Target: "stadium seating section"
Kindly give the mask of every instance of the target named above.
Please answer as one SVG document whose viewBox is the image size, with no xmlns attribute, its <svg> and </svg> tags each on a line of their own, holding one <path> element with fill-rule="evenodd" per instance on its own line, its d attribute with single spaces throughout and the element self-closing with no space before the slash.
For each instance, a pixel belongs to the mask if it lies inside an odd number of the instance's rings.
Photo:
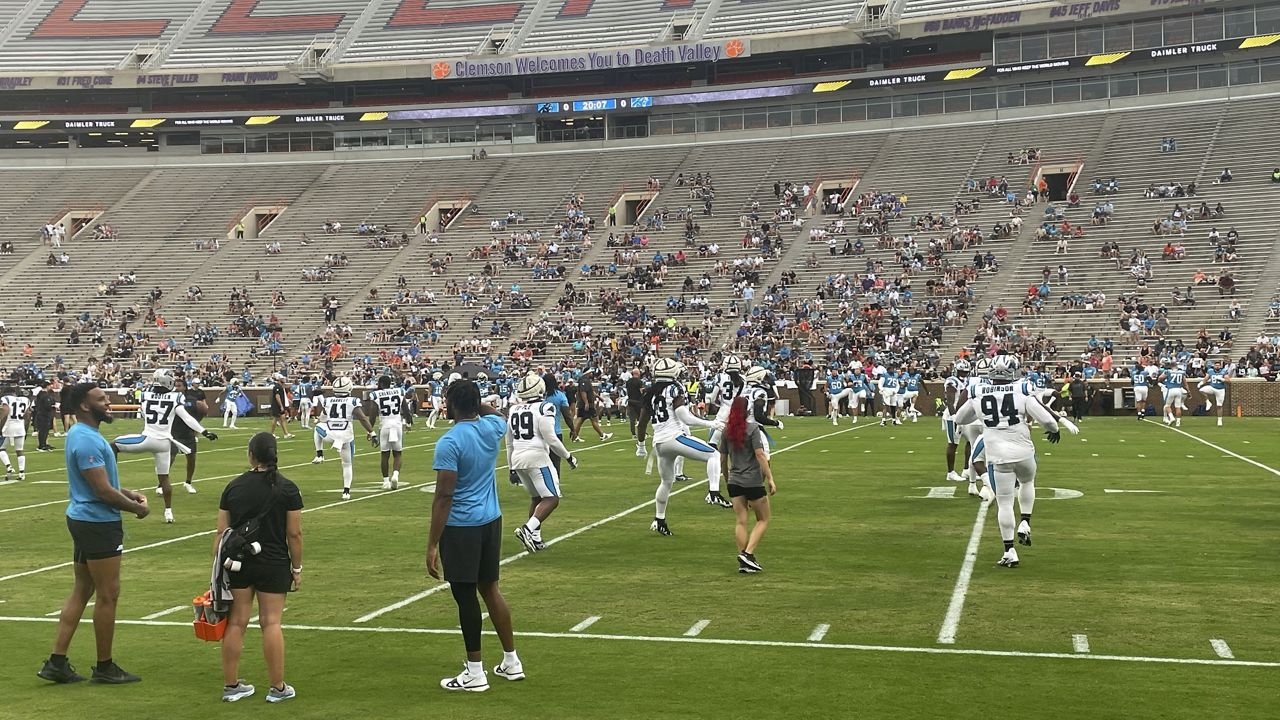
<svg viewBox="0 0 1280 720">
<path fill-rule="evenodd" d="M 388 160 L 379 162 L 115 170 L 65 169 L 5 170 L 0 180 L 11 191 L 0 196 L 0 240 L 15 243 L 16 253 L 0 255 L 0 278 L 22 310 L 7 312 L 8 338 L 30 339 L 38 356 L 64 355 L 73 365 L 103 349 L 67 345 L 67 330 L 55 331 L 54 302 L 65 302 L 68 317 L 146 302 L 147 293 L 159 286 L 167 329 L 148 328 L 151 343 L 170 337 L 186 345 L 184 317 L 226 327 L 231 289 L 248 286 L 260 313 L 279 315 L 286 353 L 296 356 L 326 327 L 319 305 L 327 295 L 340 299 L 339 321 L 353 328 L 348 350 L 357 355 L 396 348 L 374 334 L 400 325 L 399 319 L 364 319 L 366 307 L 388 304 L 403 273 L 411 290 L 433 290 L 437 303 L 401 311 L 450 320 L 431 356 L 447 357 L 454 342 L 488 332 L 493 320 L 510 323 L 511 339 L 493 337 L 494 349 L 504 351 L 544 312 L 554 325 L 568 284 L 592 297 L 573 306 L 574 322 L 590 324 L 596 339 L 625 329 L 600 306 L 602 292 L 621 289 L 623 274 L 582 273 L 582 264 L 606 267 L 615 257 L 607 238 L 606 208 L 625 192 L 652 197 L 645 214 L 688 207 L 702 231 L 692 245 L 685 242 L 683 221 L 669 220 L 664 229 L 638 229 L 647 239 L 639 261 L 684 250 L 687 265 L 669 268 L 665 287 L 634 290 L 633 301 L 663 319 L 672 296 L 706 294 L 711 310 L 740 300 L 714 263 L 759 255 L 759 248 L 743 248 L 740 216 L 757 200 L 766 220 L 776 206 L 773 182 L 850 187 L 908 196 L 904 216 L 951 215 L 956 202 L 982 197 L 981 210 L 958 218 L 961 227 L 990 228 L 1009 219 L 1010 204 L 964 187 L 968 178 L 1006 177 L 1013 192 L 1021 197 L 1037 166 L 1008 163 L 1008 153 L 1037 146 L 1045 166 L 1083 166 L 1075 186 L 1082 202 L 1064 217 L 1086 231 L 1061 255 L 1054 239 L 1035 239 L 1047 204 L 1040 202 L 1024 209 L 1022 229 L 1009 238 L 984 242 L 976 251 L 992 253 L 1000 268 L 972 279 L 967 321 L 947 324 L 940 352 L 945 358 L 972 341 L 989 306 L 1008 309 L 1005 332 L 1043 333 L 1057 342 L 1062 357 L 1081 352 L 1090 336 L 1114 339 L 1121 357 L 1137 347 L 1120 332 L 1118 299 L 1138 289 L 1128 258 L 1140 250 L 1150 259 L 1151 275 L 1140 295 L 1153 306 L 1168 305 L 1169 337 L 1193 342 L 1201 327 L 1214 336 L 1225 326 L 1244 339 L 1263 330 L 1280 263 L 1269 218 L 1279 187 L 1270 181 L 1274 154 L 1267 130 L 1280 122 L 1280 100 L 1266 99 L 1231 103 L 812 138 L 471 159 Z M 810 240 L 809 230 L 833 221 L 815 208 L 801 212 L 802 227 L 782 226 L 783 250 L 761 268 L 756 303 L 787 272 L 797 273 L 789 295 L 796 302 L 842 272 L 859 279 L 879 260 L 878 275 L 890 280 L 904 274 L 893 250 L 864 235 L 865 255 L 831 256 L 825 241 Z M 570 198 L 578 195 L 597 226 L 580 259 L 550 258 L 567 266 L 563 278 L 535 279 L 532 270 L 471 251 L 518 231 L 540 230 L 547 243 Z M 88 228 L 62 242 L 71 266 L 49 266 L 36 229 L 71 210 L 106 208 L 96 222 L 113 226 L 116 240 L 92 240 Z M 434 243 L 413 231 L 417 216 L 436 201 L 472 204 Z M 255 240 L 225 240 L 230 227 L 253 205 L 285 205 L 288 209 Z M 941 276 L 937 266 L 909 275 L 914 297 L 902 309 L 921 329 L 927 321 L 928 282 Z M 1172 301 L 1199 269 L 1211 279 L 1228 270 L 1235 281 L 1234 295 L 1203 284 L 1193 306 Z M 408 247 L 378 249 L 353 231 L 363 221 L 411 234 Z M 675 178 L 711 172 L 717 197 L 710 216 Z M 445 292 L 446 281 L 482 283 L 483 267 L 497 267 L 493 287 L 480 291 L 474 304 Z M 1209 229 L 1239 232 L 1238 259 L 1216 264 Z M 1152 228 L 1176 203 L 1193 211 L 1185 234 L 1159 235 Z M 1041 284 L 1046 265 L 1054 271 L 1041 314 L 1021 316 L 1027 288 Z M 303 282 L 302 271 L 339 254 L 350 260 L 326 282 Z M 1196 198 L 1144 198 L 1149 184 L 1198 184 Z M 97 284 L 128 268 L 139 277 L 117 297 L 97 297 Z M 709 330 L 710 348 L 732 340 L 739 323 L 726 317 Z M 491 297 L 516 285 L 527 306 L 487 309 Z M 243 357 L 256 340 L 223 338 L 210 350 Z M 1065 307 L 1062 298 L 1101 292 L 1108 300 L 1096 309 Z M 1096 199 L 1089 187 L 1094 177 L 1118 179 L 1121 192 Z M 1091 225 L 1092 210 L 1100 200 L 1115 204 L 1112 223 Z M 681 293 L 681 282 L 707 273 L 714 281 L 706 292 Z M 680 324 L 698 328 L 704 313 L 690 307 L 672 314 Z M 974 248 L 945 253 L 953 267 L 972 266 Z M 550 342 L 545 358 L 572 354 L 570 337 Z M 1203 204 L 1225 206 L 1225 216 L 1200 220 L 1193 212 Z M 1161 153 L 1162 128 L 1176 128 L 1177 152 Z M 718 257 L 699 257 L 693 246 L 713 242 L 721 247 Z M 523 224 L 492 229 L 511 210 L 524 215 Z M 947 230 L 912 232 L 921 249 Z M 1185 258 L 1164 257 L 1167 242 L 1181 243 Z M 1100 256 L 1103 243 L 1117 243 L 1120 260 Z M 44 312 L 27 312 L 37 290 L 44 294 Z M 268 307 L 274 289 L 287 293 L 284 307 Z M 184 299 L 191 285 L 203 288 L 203 302 Z M 322 223 L 337 220 L 344 226 L 338 234 L 323 233 Z M 448 254 L 452 263 L 438 276 L 429 269 Z M 1227 319 L 1232 300 L 1242 304 L 1242 318 Z M 218 251 L 195 249 L 216 237 L 223 238 Z M 899 239 L 908 233 L 905 218 L 890 228 Z M 1058 283 L 1058 264 L 1069 268 L 1069 284 Z M 279 241 L 281 254 L 268 256 L 263 247 Z M 662 183 L 656 195 L 646 189 L 651 177 Z M 1235 179 L 1215 182 L 1228 166 Z"/>
</svg>

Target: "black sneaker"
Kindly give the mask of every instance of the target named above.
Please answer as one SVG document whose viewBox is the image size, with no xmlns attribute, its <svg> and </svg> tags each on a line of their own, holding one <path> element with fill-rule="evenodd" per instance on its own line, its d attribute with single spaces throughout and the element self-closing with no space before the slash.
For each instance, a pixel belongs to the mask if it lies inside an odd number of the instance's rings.
<svg viewBox="0 0 1280 720">
<path fill-rule="evenodd" d="M 665 519 L 661 519 L 655 518 L 651 524 L 651 530 L 665 536 L 672 536 L 673 534 L 667 525 Z"/>
<path fill-rule="evenodd" d="M 77 673 L 71 664 L 67 663 L 60 667 L 56 665 L 50 660 L 46 659 L 41 669 L 37 672 L 37 676 L 45 680 L 61 684 L 80 682 L 86 679 Z"/>
<path fill-rule="evenodd" d="M 764 569 L 757 561 L 753 554 L 744 552 L 742 552 L 737 556 L 741 565 L 749 568 L 749 572 L 760 572 Z"/>
<path fill-rule="evenodd" d="M 680 474 L 675 477 L 675 481 L 680 482 L 688 482 L 693 480 L 692 477 L 685 474 Z"/>
<path fill-rule="evenodd" d="M 703 500 L 707 504 L 724 508 L 733 508 L 733 504 L 718 491 L 709 491 Z"/>
<path fill-rule="evenodd" d="M 91 681 L 95 683 L 106 684 L 127 684 L 141 681 L 141 678 L 126 671 L 112 661 L 107 667 L 103 668 L 99 666 L 94 667 L 91 677 Z"/>
</svg>

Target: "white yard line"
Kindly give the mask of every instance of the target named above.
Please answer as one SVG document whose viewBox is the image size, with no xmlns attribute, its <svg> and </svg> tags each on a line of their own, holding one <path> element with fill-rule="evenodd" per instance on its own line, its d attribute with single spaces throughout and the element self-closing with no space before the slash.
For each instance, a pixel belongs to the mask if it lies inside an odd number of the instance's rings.
<svg viewBox="0 0 1280 720">
<path fill-rule="evenodd" d="M 1211 647 L 1218 656 L 1218 657 L 1226 659 L 1234 659 L 1234 654 L 1228 645 L 1224 640 L 1215 638 L 1210 640 Z"/>
<path fill-rule="evenodd" d="M 1090 648 L 1089 641 L 1087 635 L 1081 634 L 1072 634 L 1072 644 L 1074 652 L 1079 653 L 1090 653 Z"/>
<path fill-rule="evenodd" d="M 693 624 L 689 629 L 684 632 L 684 637 L 698 637 L 704 629 L 711 623 L 711 619 L 701 619 Z"/>
<path fill-rule="evenodd" d="M 577 624 L 570 629 L 570 632 L 581 632 L 587 629 L 601 619 L 601 616 L 589 616 L 581 622 Z"/>
<path fill-rule="evenodd" d="M 438 593 L 448 588 L 448 583 L 440 583 L 415 594 L 356 618 L 354 623 L 364 623 Z M 547 541 L 545 545 L 550 546 L 639 511 L 653 505 L 655 501 L 651 499 L 615 514 L 581 527 L 575 530 Z M 859 426 L 822 435 L 790 445 L 785 448 L 774 450 L 772 454 L 776 455 L 815 441 L 858 430 Z M 671 493 L 671 497 L 701 486 L 704 481 L 691 483 Z M 500 565 L 505 565 L 528 555 L 527 550 L 500 560 Z M 622 441 L 610 441 L 607 445 Z M 867 428 L 871 425 L 864 425 L 860 428 Z M 651 451 L 650 458 L 656 454 Z"/>
<path fill-rule="evenodd" d="M 1159 424 L 1157 426 L 1179 434 L 1192 439 L 1229 456 L 1236 458 L 1279 477 L 1280 475 L 1280 470 L 1241 455 L 1185 431 L 1176 427 Z"/>
<path fill-rule="evenodd" d="M 416 485 L 403 485 L 396 490 L 386 491 L 368 495 L 354 497 L 350 500 L 342 500 L 302 510 L 303 513 L 314 512 L 368 500 L 402 492 L 415 488 L 429 485 L 434 483 L 425 483 Z M 137 552 L 214 534 L 217 530 L 211 529 L 131 548 L 125 548 L 124 553 Z M 0 582 L 6 581 L 43 573 L 71 566 L 71 561 L 56 564 L 4 576 L 0 576 Z"/>
<path fill-rule="evenodd" d="M 966 598 L 990 504 L 984 501 L 980 503 L 960 571 L 956 581 L 945 617 L 937 639 L 938 644 L 954 644 L 959 624 L 961 619 Z"/>
<path fill-rule="evenodd" d="M 0 508 L 0 514 L 44 507 L 51 505 L 64 504 L 68 501 L 63 499 L 48 501 L 12 508 Z M 238 477 L 241 473 L 230 474 L 200 478 L 196 478 L 193 483 L 226 479 Z M 305 467 L 311 464 L 309 459 L 307 462 L 293 464 L 279 467 L 279 469 L 293 469 Z M 405 450 L 434 447 L 434 442 L 405 446 Z M 379 450 L 359 452 L 354 456 L 360 457 L 380 454 Z M 228 450 L 235 449 L 243 451 L 243 448 L 223 448 Z M 143 488 L 140 492 L 148 492 L 150 488 Z M 58 472 L 63 472 L 66 470 L 59 467 Z M 0 578 L 1 581 L 9 578 Z M 134 462 L 133 460 L 123 462 Z"/>
<path fill-rule="evenodd" d="M 1247 661 L 1231 659 L 1184 658 L 1149 656 L 1136 656 L 948 648 L 801 642 L 750 640 L 676 636 L 670 637 L 534 631 L 518 633 L 523 637 L 554 639 L 573 639 L 727 646 L 816 649 L 932 655 L 976 656 L 1087 661 L 1102 661 L 1186 665 L 1280 668 L 1280 661 Z M 409 628 L 403 627 L 287 625 L 282 628 L 290 631 L 457 636 L 457 628 Z M 175 621 L 153 621 L 118 619 L 117 625 L 181 628 L 189 633 L 191 623 Z M 13 616 L 0 616 L 0 622 L 39 623 L 57 623 L 57 618 Z M 494 631 L 484 631 L 485 636 L 497 636 Z"/>
<path fill-rule="evenodd" d="M 190 610 L 193 606 L 189 604 L 176 606 L 149 614 L 142 617 L 142 620 L 152 620 L 184 610 Z"/>
<path fill-rule="evenodd" d="M 808 637 L 808 642 L 814 643 L 822 641 L 825 637 L 830 628 L 830 624 L 818 624 Z"/>
</svg>

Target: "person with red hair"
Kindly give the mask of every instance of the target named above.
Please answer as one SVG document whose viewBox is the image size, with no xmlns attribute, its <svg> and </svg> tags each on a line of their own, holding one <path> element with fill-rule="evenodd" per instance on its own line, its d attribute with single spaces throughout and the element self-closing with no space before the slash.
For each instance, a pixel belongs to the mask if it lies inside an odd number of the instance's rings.
<svg viewBox="0 0 1280 720">
<path fill-rule="evenodd" d="M 771 513 L 769 496 L 774 495 L 777 490 L 769 462 L 769 457 L 759 424 L 748 422 L 748 410 L 746 398 L 741 396 L 734 399 L 726 425 L 720 449 L 724 457 L 721 464 L 736 518 L 735 535 L 738 551 L 739 572 L 744 574 L 761 572 L 763 568 L 755 558 L 754 552 L 768 527 Z M 756 523 L 748 530 L 748 510 L 754 511 Z"/>
</svg>

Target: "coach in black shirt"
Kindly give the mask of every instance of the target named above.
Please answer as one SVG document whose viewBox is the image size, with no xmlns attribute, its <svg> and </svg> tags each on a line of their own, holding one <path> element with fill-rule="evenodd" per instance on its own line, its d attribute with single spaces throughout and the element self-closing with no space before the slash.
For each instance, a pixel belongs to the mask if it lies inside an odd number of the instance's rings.
<svg viewBox="0 0 1280 720">
<path fill-rule="evenodd" d="M 238 669 L 246 628 L 253 613 L 253 600 L 257 597 L 259 622 L 263 637 L 263 650 L 271 688 L 266 700 L 276 702 L 293 698 L 296 692 L 284 680 L 284 644 L 281 619 L 287 593 L 300 589 L 303 546 L 301 526 L 302 497 L 296 484 L 279 474 L 277 440 L 268 432 L 259 432 L 249 440 L 248 459 L 252 468 L 229 483 L 221 497 L 216 538 L 220 540 L 226 528 L 235 527 L 262 516 L 257 540 L 261 545 L 261 552 L 244 559 L 242 570 L 230 573 L 229 583 L 233 599 L 222 647 L 224 682 L 223 700 L 234 701 L 253 694 L 255 689 L 239 680 Z M 215 553 L 220 543 L 215 540 Z"/>
<path fill-rule="evenodd" d="M 625 383 L 625 389 L 627 397 L 627 415 L 632 436 L 636 437 L 636 426 L 643 408 L 643 395 L 645 388 L 645 384 L 642 378 L 642 373 L 639 367 L 631 370 L 630 376 Z"/>
<path fill-rule="evenodd" d="M 38 450 L 44 452 L 54 449 L 48 445 L 48 437 L 53 427 L 56 402 L 52 391 L 47 380 L 41 380 L 38 384 L 40 388 L 34 399 L 33 416 L 33 423 L 38 434 Z"/>
<path fill-rule="evenodd" d="M 193 481 L 197 463 L 196 456 L 198 445 L 197 438 L 193 430 L 185 422 L 174 422 L 172 430 L 172 435 L 176 441 L 190 448 L 191 452 L 186 455 L 186 467 L 185 486 L 188 494 L 196 494 Z M 202 421 L 206 417 L 208 409 L 206 392 L 199 388 L 191 386 L 186 377 L 178 377 L 175 381 L 175 391 L 182 394 L 184 407 L 190 415 L 198 421 Z M 179 453 L 171 453 L 171 467 L 176 461 Z"/>
</svg>

